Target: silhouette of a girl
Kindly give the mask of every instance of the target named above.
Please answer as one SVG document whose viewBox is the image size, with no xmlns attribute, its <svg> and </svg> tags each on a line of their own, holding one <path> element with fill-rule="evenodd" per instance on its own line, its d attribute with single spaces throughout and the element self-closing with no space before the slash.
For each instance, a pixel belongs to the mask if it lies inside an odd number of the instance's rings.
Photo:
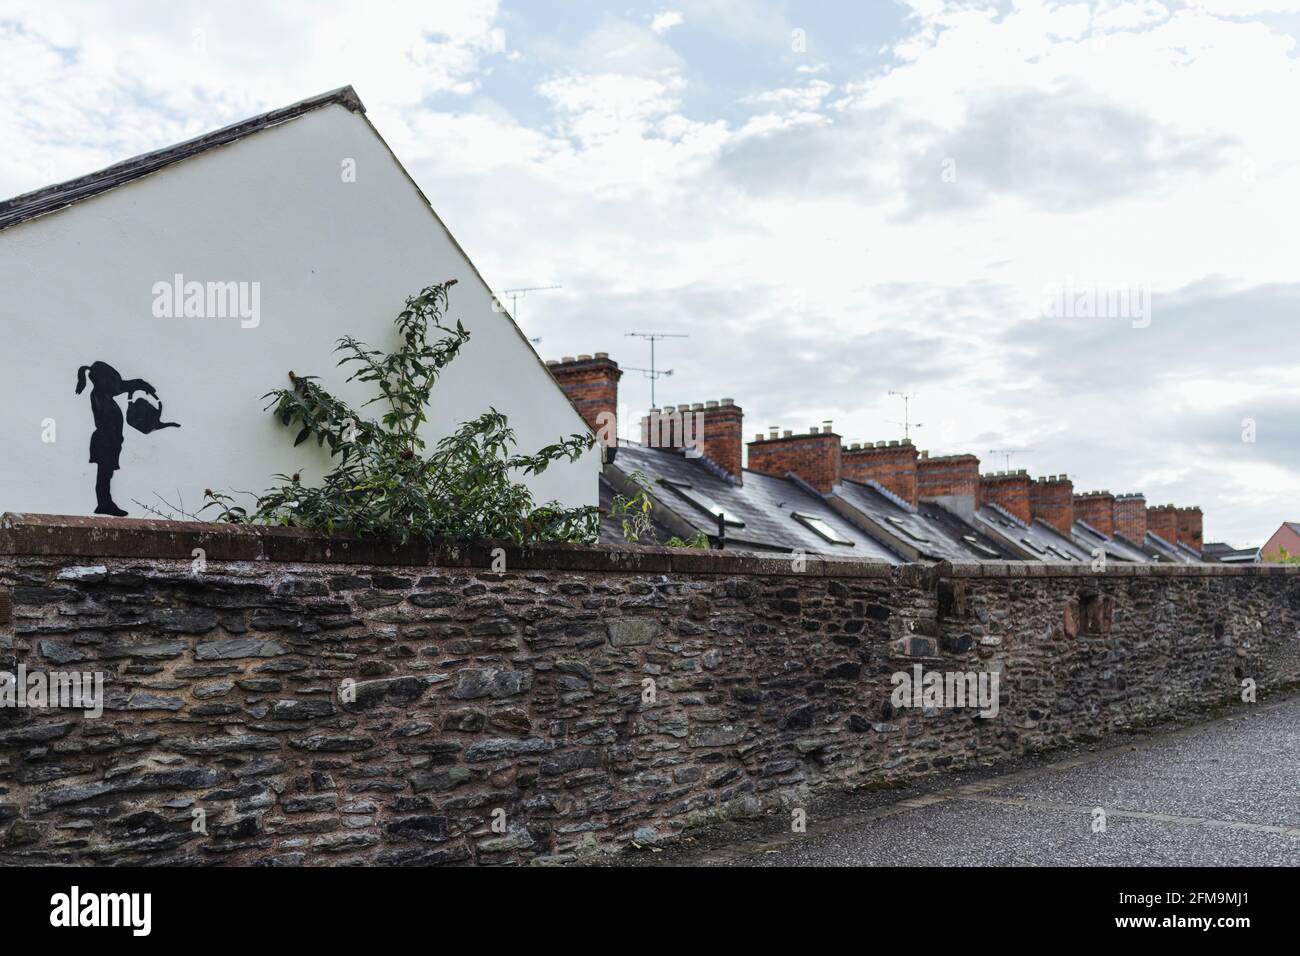
<svg viewBox="0 0 1300 956">
<path fill-rule="evenodd" d="M 118 372 L 107 363 L 96 361 L 92 365 L 79 367 L 76 394 L 84 392 L 88 372 L 92 388 L 90 397 L 95 426 L 90 442 L 90 462 L 97 465 L 96 491 L 97 501 L 96 514 L 122 517 L 129 514 L 113 502 L 110 489 L 113 472 L 120 468 L 120 454 L 123 443 L 123 414 L 115 399 L 117 395 L 127 393 L 129 402 L 133 392 L 142 391 L 156 398 L 157 394 L 152 385 L 141 379 L 123 380 Z"/>
</svg>

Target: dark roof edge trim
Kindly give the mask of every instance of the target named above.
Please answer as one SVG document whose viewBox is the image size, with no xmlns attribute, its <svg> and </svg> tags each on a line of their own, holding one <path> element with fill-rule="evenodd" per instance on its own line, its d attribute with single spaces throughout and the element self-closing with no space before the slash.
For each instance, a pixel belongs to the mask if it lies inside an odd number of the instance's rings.
<svg viewBox="0 0 1300 956">
<path fill-rule="evenodd" d="M 57 210 L 129 182 L 218 146 L 226 145 L 252 133 L 278 125 L 328 105 L 338 104 L 355 113 L 365 113 L 365 108 L 354 89 L 348 85 L 245 120 L 187 141 L 135 157 L 80 177 L 23 194 L 0 203 L 0 230 Z"/>
</svg>

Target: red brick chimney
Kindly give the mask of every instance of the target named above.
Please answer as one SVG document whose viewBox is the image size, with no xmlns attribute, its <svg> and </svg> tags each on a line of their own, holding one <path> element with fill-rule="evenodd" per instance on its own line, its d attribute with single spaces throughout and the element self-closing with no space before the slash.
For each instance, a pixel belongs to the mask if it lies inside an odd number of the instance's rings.
<svg viewBox="0 0 1300 956">
<path fill-rule="evenodd" d="M 917 450 L 909 439 L 864 444 L 853 444 L 842 450 L 842 477 L 862 482 L 873 480 L 913 506 L 917 505 Z"/>
<path fill-rule="evenodd" d="M 617 446 L 617 386 L 623 371 L 604 351 L 593 354 L 547 361 L 548 370 L 590 427 L 610 445 Z"/>
<path fill-rule="evenodd" d="M 1027 524 L 1031 522 L 1030 491 L 1032 481 L 1025 469 L 1015 471 L 1002 471 L 981 476 L 979 487 L 979 504 L 991 503 L 997 505 Z"/>
<path fill-rule="evenodd" d="M 1145 496 L 1139 493 L 1117 495 L 1114 505 L 1114 533 L 1121 534 L 1131 541 L 1140 545 L 1144 540 L 1147 529 L 1147 512 Z"/>
<path fill-rule="evenodd" d="M 820 430 L 816 426 L 807 434 L 796 435 L 787 429 L 779 438 L 775 427 L 767 438 L 759 434 L 748 446 L 748 467 L 754 472 L 782 477 L 791 472 L 822 494 L 827 494 L 840 482 L 842 475 L 842 457 L 841 438 L 833 430 L 830 422 L 825 422 Z"/>
<path fill-rule="evenodd" d="M 745 410 L 736 404 L 735 399 L 725 398 L 720 401 L 696 403 L 690 407 L 690 415 L 703 415 L 694 438 L 698 448 L 708 460 L 736 479 L 736 484 L 740 484 L 745 476 L 741 466 L 741 446 L 745 444 Z"/>
<path fill-rule="evenodd" d="M 1076 519 L 1081 520 L 1108 537 L 1115 533 L 1115 497 L 1107 491 L 1094 491 L 1074 495 L 1074 511 Z"/>
<path fill-rule="evenodd" d="M 1203 549 L 1203 515 L 1199 506 L 1177 508 L 1177 534 L 1179 542 L 1191 548 L 1199 554 Z"/>
<path fill-rule="evenodd" d="M 1171 545 L 1177 543 L 1178 537 L 1178 520 L 1177 509 L 1170 503 L 1165 505 L 1148 507 L 1146 512 L 1147 516 L 1147 530 L 1159 536 Z"/>
<path fill-rule="evenodd" d="M 1064 474 L 1036 479 L 1030 487 L 1030 511 L 1034 519 L 1043 521 L 1067 537 L 1071 534 L 1074 518 L 1074 505 L 1073 484 Z"/>
<path fill-rule="evenodd" d="M 974 455 L 962 454 L 930 458 L 928 451 L 922 451 L 917 462 L 918 499 L 970 497 L 973 505 L 978 493 L 980 476 L 979 471 L 979 459 Z"/>
</svg>

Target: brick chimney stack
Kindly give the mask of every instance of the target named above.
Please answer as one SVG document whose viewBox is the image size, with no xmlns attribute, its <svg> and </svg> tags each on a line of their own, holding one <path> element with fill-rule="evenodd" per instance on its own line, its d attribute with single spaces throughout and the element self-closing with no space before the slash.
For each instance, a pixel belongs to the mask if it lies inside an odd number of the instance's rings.
<svg viewBox="0 0 1300 956">
<path fill-rule="evenodd" d="M 1199 554 L 1203 549 L 1203 519 L 1202 510 L 1197 506 L 1177 508 L 1177 534 L 1179 542 L 1191 548 Z"/>
<path fill-rule="evenodd" d="M 930 457 L 928 451 L 922 451 L 917 462 L 917 473 L 918 495 L 919 499 L 962 497 L 968 496 L 973 500 L 978 496 L 979 480 L 979 460 L 975 455 L 964 454 Z"/>
<path fill-rule="evenodd" d="M 1067 537 L 1071 534 L 1074 518 L 1074 505 L 1073 484 L 1066 475 L 1041 477 L 1032 483 L 1030 491 L 1030 511 L 1034 519 L 1043 521 Z"/>
<path fill-rule="evenodd" d="M 1117 495 L 1114 505 L 1114 533 L 1120 534 L 1139 545 L 1143 543 L 1147 529 L 1147 512 L 1145 496 L 1139 493 Z"/>
<path fill-rule="evenodd" d="M 873 480 L 913 506 L 917 505 L 917 450 L 909 439 L 864 444 L 853 444 L 842 450 L 842 477 L 862 482 Z"/>
<path fill-rule="evenodd" d="M 1171 504 L 1147 507 L 1147 530 L 1157 535 L 1172 545 L 1177 543 L 1178 537 L 1178 520 L 1177 509 Z"/>
<path fill-rule="evenodd" d="M 653 408 L 641 419 L 641 443 L 648 447 L 683 449 L 689 454 L 698 452 L 724 471 L 739 485 L 743 480 L 741 453 L 743 438 L 743 410 L 730 398 L 705 402 Z"/>
<path fill-rule="evenodd" d="M 701 441 L 703 454 L 711 461 L 729 474 L 739 485 L 743 480 L 742 456 L 743 434 L 743 410 L 731 397 L 693 405 L 693 411 L 703 411 L 703 416 Z"/>
<path fill-rule="evenodd" d="M 1033 520 L 1030 504 L 1030 492 L 1032 481 L 1025 469 L 1013 471 L 1001 471 L 981 476 L 979 487 L 979 504 L 991 503 L 997 505 L 1027 524 Z"/>
<path fill-rule="evenodd" d="M 1076 519 L 1083 521 L 1108 537 L 1115 533 L 1115 497 L 1107 491 L 1094 491 L 1074 495 L 1074 511 Z"/>
<path fill-rule="evenodd" d="M 840 436 L 834 432 L 830 422 L 824 422 L 822 428 L 813 427 L 807 434 L 796 435 L 787 429 L 779 438 L 775 427 L 767 438 L 760 434 L 748 446 L 748 465 L 751 471 L 781 477 L 791 472 L 822 494 L 827 494 L 840 482 L 842 475 L 842 449 Z"/>
<path fill-rule="evenodd" d="M 547 361 L 548 370 L 590 427 L 599 435 L 608 436 L 608 444 L 617 445 L 616 417 L 618 400 L 617 387 L 623 371 L 604 351 L 593 354 Z"/>
</svg>

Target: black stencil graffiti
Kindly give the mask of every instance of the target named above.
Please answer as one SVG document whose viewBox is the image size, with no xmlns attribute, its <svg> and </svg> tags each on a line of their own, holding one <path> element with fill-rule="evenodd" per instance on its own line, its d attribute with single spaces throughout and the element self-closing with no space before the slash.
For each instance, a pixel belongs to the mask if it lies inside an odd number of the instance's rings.
<svg viewBox="0 0 1300 956">
<path fill-rule="evenodd" d="M 96 489 L 97 505 L 95 514 L 123 517 L 129 514 L 116 505 L 111 496 L 112 475 L 120 466 L 120 455 L 124 440 L 123 429 L 124 417 L 115 397 L 126 393 L 128 405 L 125 422 L 144 434 L 164 428 L 181 427 L 178 423 L 161 421 L 162 403 L 155 404 L 142 397 L 132 400 L 134 392 L 143 392 L 157 400 L 157 393 L 153 386 L 141 379 L 124 380 L 112 366 L 97 360 L 92 365 L 79 367 L 76 394 L 83 393 L 88 377 L 92 386 L 90 397 L 95 426 L 90 442 L 90 463 L 97 464 Z"/>
</svg>

